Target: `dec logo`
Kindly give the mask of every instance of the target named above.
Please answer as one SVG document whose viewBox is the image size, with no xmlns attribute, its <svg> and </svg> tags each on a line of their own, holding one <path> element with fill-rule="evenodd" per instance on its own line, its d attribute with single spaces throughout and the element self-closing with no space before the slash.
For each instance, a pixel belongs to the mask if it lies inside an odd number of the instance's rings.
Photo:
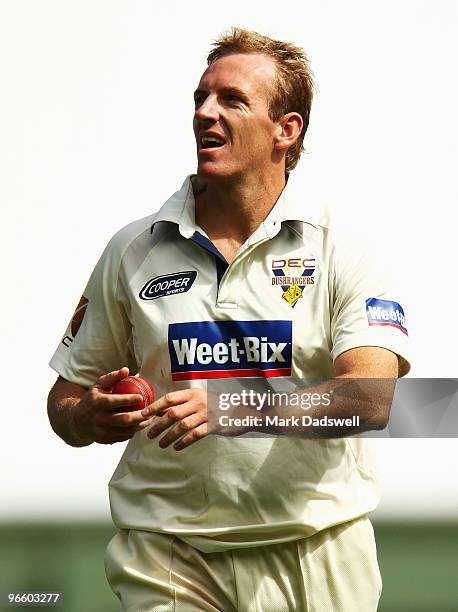
<svg viewBox="0 0 458 612">
<path fill-rule="evenodd" d="M 272 270 L 278 269 L 291 268 L 300 268 L 304 269 L 310 267 L 312 262 L 315 262 L 315 259 L 289 258 L 287 259 L 280 259 L 272 261 Z"/>
</svg>

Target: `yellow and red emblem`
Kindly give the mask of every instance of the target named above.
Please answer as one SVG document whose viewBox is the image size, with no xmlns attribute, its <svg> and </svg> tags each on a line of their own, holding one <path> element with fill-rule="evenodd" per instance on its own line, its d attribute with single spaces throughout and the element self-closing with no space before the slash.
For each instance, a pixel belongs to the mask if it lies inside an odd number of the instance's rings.
<svg viewBox="0 0 458 612">
<path fill-rule="evenodd" d="M 302 297 L 302 289 L 297 285 L 293 285 L 283 292 L 282 297 L 289 305 L 294 306 L 298 300 Z"/>
</svg>

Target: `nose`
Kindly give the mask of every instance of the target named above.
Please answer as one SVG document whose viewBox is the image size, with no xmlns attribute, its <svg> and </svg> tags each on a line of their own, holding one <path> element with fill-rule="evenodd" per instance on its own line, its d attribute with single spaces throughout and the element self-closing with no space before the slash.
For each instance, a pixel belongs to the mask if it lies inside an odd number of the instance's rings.
<svg viewBox="0 0 458 612">
<path fill-rule="evenodd" d="M 217 97 L 216 95 L 212 95 L 210 94 L 198 105 L 195 111 L 195 118 L 201 121 L 217 121 L 219 117 L 219 107 Z"/>
</svg>

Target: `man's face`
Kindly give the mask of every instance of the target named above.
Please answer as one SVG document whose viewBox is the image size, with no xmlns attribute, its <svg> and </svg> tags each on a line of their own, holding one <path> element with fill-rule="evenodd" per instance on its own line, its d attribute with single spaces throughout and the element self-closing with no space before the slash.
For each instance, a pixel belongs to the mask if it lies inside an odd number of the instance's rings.
<svg viewBox="0 0 458 612">
<path fill-rule="evenodd" d="M 271 164 L 276 124 L 269 117 L 268 111 L 269 99 L 276 77 L 276 67 L 273 59 L 261 54 L 235 54 L 223 57 L 209 66 L 202 76 L 194 95 L 195 101 L 195 112 L 193 124 L 197 147 L 198 167 L 198 175 L 207 178 L 234 178 L 252 173 L 259 173 Z"/>
</svg>

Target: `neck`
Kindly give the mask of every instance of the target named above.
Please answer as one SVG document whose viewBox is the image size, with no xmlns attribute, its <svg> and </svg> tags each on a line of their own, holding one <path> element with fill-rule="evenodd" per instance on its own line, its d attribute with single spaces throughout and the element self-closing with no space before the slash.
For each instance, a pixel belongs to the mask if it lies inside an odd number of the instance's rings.
<svg viewBox="0 0 458 612">
<path fill-rule="evenodd" d="M 224 238 L 240 245 L 252 234 L 267 216 L 277 201 L 285 185 L 285 178 L 284 173 L 276 173 L 271 177 L 258 176 L 228 181 L 207 180 L 198 176 L 193 188 L 196 202 L 196 223 L 205 230 L 211 240 Z"/>
</svg>

